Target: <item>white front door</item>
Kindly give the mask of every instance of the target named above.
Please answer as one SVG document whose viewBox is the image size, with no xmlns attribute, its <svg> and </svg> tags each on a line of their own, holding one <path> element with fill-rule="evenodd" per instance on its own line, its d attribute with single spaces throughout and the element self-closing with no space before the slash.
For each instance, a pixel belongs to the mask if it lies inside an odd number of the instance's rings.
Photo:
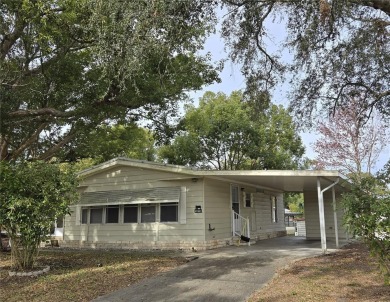
<svg viewBox="0 0 390 302">
<path fill-rule="evenodd" d="M 232 209 L 235 213 L 239 214 L 240 212 L 239 191 L 239 190 L 238 186 L 233 186 L 232 184 L 231 189 L 231 199 Z M 237 215 L 233 215 L 233 225 L 234 229 L 232 230 L 234 234 L 235 233 L 240 233 L 241 235 L 241 221 Z"/>
</svg>

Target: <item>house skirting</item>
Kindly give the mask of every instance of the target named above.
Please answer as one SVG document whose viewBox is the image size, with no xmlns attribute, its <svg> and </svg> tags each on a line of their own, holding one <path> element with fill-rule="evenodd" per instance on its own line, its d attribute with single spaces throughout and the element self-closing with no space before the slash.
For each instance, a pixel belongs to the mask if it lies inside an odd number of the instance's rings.
<svg viewBox="0 0 390 302">
<path fill-rule="evenodd" d="M 233 245 L 234 241 L 232 237 L 210 240 L 204 241 L 173 241 L 169 242 L 147 241 L 142 242 L 120 241 L 111 242 L 103 241 L 89 241 L 67 240 L 59 240 L 59 247 L 76 248 L 109 249 L 122 249 L 157 250 L 205 250 L 219 248 L 226 246 Z M 271 232 L 257 235 L 252 238 L 250 238 L 256 241 L 278 237 L 287 235 L 285 231 L 280 231 L 276 232 Z"/>
</svg>

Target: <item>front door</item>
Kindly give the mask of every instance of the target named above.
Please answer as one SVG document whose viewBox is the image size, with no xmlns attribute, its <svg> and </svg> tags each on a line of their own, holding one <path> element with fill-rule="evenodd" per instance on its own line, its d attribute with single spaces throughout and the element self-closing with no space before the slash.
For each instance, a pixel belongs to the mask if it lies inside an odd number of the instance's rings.
<svg viewBox="0 0 390 302">
<path fill-rule="evenodd" d="M 240 212 L 239 193 L 239 189 L 238 186 L 231 186 L 231 199 L 232 209 L 235 213 L 239 214 Z M 241 233 L 241 221 L 237 215 L 233 215 L 233 233 Z"/>
<path fill-rule="evenodd" d="M 231 189 L 231 194 L 232 210 L 233 210 L 238 214 L 240 213 L 239 198 L 239 188 L 236 186 L 232 186 Z"/>
</svg>

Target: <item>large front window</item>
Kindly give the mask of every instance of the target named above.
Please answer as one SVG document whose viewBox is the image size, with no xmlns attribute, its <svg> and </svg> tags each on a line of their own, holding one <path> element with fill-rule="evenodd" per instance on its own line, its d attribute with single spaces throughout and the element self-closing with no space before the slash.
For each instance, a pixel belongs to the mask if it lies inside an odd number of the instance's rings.
<svg viewBox="0 0 390 302">
<path fill-rule="evenodd" d="M 100 208 L 91 208 L 90 211 L 90 223 L 93 224 L 99 224 L 103 223 L 103 207 L 98 207 Z"/>
<path fill-rule="evenodd" d="M 123 222 L 126 223 L 137 223 L 138 221 L 138 205 L 125 205 L 124 207 L 124 211 Z"/>
<path fill-rule="evenodd" d="M 155 222 L 156 220 L 156 206 L 154 205 L 142 205 L 141 208 L 141 223 L 148 223 Z"/>
<path fill-rule="evenodd" d="M 106 223 L 118 223 L 119 221 L 119 206 L 110 206 L 106 208 Z"/>
<path fill-rule="evenodd" d="M 177 222 L 178 220 L 178 203 L 162 203 L 160 206 L 160 221 L 163 222 Z"/>
</svg>

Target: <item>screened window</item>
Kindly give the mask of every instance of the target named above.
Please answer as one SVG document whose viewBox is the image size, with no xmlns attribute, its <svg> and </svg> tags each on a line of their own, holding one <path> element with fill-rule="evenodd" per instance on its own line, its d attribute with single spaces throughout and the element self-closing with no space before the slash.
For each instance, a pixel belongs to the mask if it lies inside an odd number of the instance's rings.
<svg viewBox="0 0 390 302">
<path fill-rule="evenodd" d="M 277 200 L 275 196 L 271 196 L 271 212 L 272 222 L 276 223 L 277 221 Z"/>
<path fill-rule="evenodd" d="M 178 203 L 164 203 L 160 204 L 160 222 L 177 222 L 178 220 Z"/>
<path fill-rule="evenodd" d="M 98 224 L 103 222 L 103 208 L 91 208 L 90 211 L 90 223 L 93 224 Z"/>
<path fill-rule="evenodd" d="M 119 221 L 119 206 L 110 206 L 106 208 L 106 223 L 118 223 Z"/>
<path fill-rule="evenodd" d="M 251 194 L 249 193 L 245 193 L 245 207 L 251 207 Z"/>
<path fill-rule="evenodd" d="M 156 206 L 154 205 L 142 205 L 141 208 L 141 223 L 148 223 L 155 222 L 156 220 Z"/>
<path fill-rule="evenodd" d="M 138 221 L 138 205 L 125 205 L 124 208 L 124 223 L 137 223 Z"/>
<path fill-rule="evenodd" d="M 83 208 L 82 211 L 82 216 L 81 223 L 83 224 L 87 224 L 88 222 L 88 210 L 87 208 Z"/>
</svg>

